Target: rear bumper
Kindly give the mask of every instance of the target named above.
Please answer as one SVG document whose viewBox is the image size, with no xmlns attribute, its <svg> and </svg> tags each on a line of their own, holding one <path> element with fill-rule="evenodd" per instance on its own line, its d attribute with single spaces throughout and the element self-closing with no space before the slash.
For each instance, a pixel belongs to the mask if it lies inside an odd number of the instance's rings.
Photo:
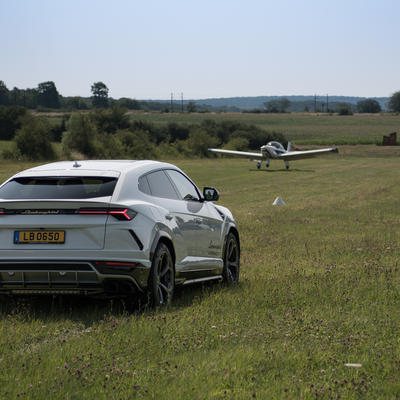
<svg viewBox="0 0 400 400">
<path fill-rule="evenodd" d="M 138 262 L 127 265 L 107 265 L 106 262 L 79 260 L 68 261 L 52 260 L 37 260 L 33 261 L 21 260 L 0 260 L 0 294 L 22 295 L 43 294 L 54 294 L 100 296 L 126 296 L 142 292 L 146 289 L 150 267 Z"/>
</svg>

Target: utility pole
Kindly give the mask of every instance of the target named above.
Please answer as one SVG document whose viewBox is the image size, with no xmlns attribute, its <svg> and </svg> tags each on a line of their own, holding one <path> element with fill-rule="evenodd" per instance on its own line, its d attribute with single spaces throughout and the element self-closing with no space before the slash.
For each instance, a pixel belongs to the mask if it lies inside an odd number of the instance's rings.
<svg viewBox="0 0 400 400">
<path fill-rule="evenodd" d="M 315 93 L 314 100 L 314 111 L 316 114 L 317 104 L 317 96 Z"/>
<path fill-rule="evenodd" d="M 181 111 L 183 112 L 184 111 L 183 102 L 183 91 L 181 94 Z"/>
<path fill-rule="evenodd" d="M 327 112 L 329 112 L 329 107 L 328 94 L 326 96 Z"/>
<path fill-rule="evenodd" d="M 171 112 L 173 112 L 173 94 L 171 91 Z"/>
</svg>

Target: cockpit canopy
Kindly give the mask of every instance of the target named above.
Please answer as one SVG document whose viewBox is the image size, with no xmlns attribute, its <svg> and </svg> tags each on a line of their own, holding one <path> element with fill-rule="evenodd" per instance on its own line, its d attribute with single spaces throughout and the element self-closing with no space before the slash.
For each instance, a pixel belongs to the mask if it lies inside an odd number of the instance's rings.
<svg viewBox="0 0 400 400">
<path fill-rule="evenodd" d="M 269 146 L 272 146 L 276 148 L 277 149 L 281 150 L 285 150 L 282 144 L 278 142 L 274 141 L 272 141 L 266 144 Z"/>
</svg>

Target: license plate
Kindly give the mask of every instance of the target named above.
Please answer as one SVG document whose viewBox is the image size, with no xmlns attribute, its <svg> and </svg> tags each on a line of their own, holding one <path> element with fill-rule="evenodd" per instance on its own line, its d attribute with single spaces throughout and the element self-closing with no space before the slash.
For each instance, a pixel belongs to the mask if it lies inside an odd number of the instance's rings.
<svg viewBox="0 0 400 400">
<path fill-rule="evenodd" d="M 14 244 L 37 244 L 50 243 L 59 244 L 65 242 L 65 231 L 56 231 L 39 230 L 35 231 L 14 231 Z"/>
</svg>

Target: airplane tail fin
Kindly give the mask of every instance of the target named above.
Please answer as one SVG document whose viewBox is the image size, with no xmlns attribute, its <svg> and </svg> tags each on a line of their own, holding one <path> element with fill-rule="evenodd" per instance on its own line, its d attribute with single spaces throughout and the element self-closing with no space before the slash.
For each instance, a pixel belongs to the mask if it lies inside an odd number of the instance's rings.
<svg viewBox="0 0 400 400">
<path fill-rule="evenodd" d="M 287 151 L 289 152 L 291 149 L 291 143 L 289 140 L 287 146 Z"/>
</svg>

